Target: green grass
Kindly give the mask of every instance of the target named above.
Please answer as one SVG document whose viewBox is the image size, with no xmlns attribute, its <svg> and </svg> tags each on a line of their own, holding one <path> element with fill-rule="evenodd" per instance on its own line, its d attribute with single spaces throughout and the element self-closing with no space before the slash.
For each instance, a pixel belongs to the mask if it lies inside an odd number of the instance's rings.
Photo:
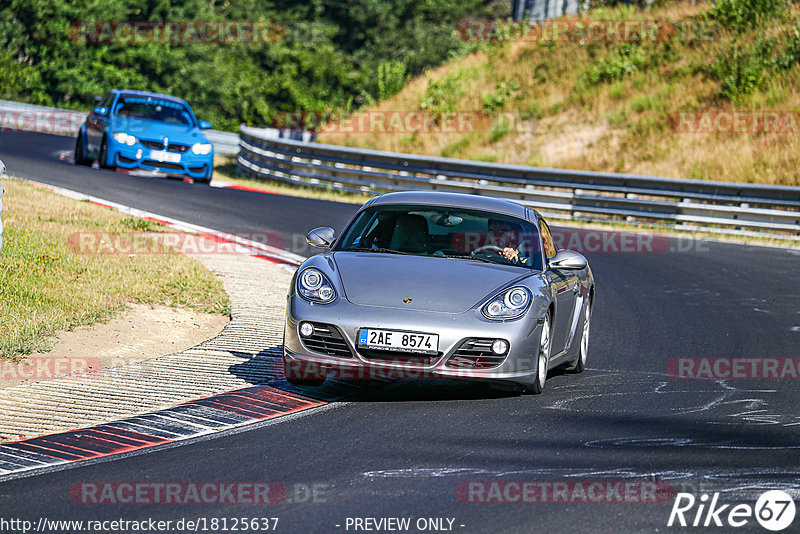
<svg viewBox="0 0 800 534">
<path fill-rule="evenodd" d="M 81 232 L 101 233 L 105 236 L 122 237 L 166 229 L 153 221 L 133 218 L 105 208 L 63 197 L 17 180 L 5 179 L 4 212 L 3 252 L 0 258 L 0 358 L 6 359 L 48 349 L 56 332 L 111 319 L 130 303 L 184 307 L 211 313 L 230 314 L 229 299 L 216 277 L 196 260 L 174 252 L 155 254 L 92 254 L 81 252 L 75 244 Z"/>
</svg>

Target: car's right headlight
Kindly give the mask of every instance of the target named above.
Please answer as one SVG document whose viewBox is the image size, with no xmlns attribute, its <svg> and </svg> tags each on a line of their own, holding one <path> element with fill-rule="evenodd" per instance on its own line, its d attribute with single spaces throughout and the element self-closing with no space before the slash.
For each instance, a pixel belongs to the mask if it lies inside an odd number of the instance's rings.
<svg viewBox="0 0 800 534">
<path fill-rule="evenodd" d="M 136 137 L 125 132 L 116 132 L 112 134 L 116 141 L 122 144 L 126 144 L 130 146 L 134 145 L 137 141 Z"/>
<path fill-rule="evenodd" d="M 210 154 L 213 147 L 211 143 L 197 143 L 191 146 L 191 150 L 194 154 L 199 155 L 206 155 Z"/>
<path fill-rule="evenodd" d="M 526 287 L 520 286 L 516 286 L 497 294 L 484 305 L 482 309 L 482 313 L 486 318 L 494 320 L 505 320 L 518 318 L 525 313 L 530 306 L 532 299 L 530 291 Z"/>
<path fill-rule="evenodd" d="M 310 267 L 299 273 L 297 280 L 297 290 L 301 297 L 307 300 L 318 303 L 325 304 L 332 302 L 336 297 L 336 293 L 333 286 L 325 275 L 316 268 Z"/>
</svg>

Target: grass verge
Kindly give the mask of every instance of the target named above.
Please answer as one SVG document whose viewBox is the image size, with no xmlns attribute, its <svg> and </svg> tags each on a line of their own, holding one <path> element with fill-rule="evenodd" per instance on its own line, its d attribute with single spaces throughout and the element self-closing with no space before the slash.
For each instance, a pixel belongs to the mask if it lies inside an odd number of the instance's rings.
<svg viewBox="0 0 800 534">
<path fill-rule="evenodd" d="M 70 199 L 14 179 L 4 179 L 6 193 L 3 198 L 3 244 L 0 259 L 0 359 L 16 358 L 29 353 L 49 349 L 53 335 L 60 331 L 107 320 L 124 309 L 127 303 L 186 307 L 209 313 L 229 314 L 231 309 L 228 297 L 217 278 L 196 260 L 180 254 L 79 254 L 69 249 L 69 237 L 81 232 L 103 232 L 111 235 L 158 231 L 164 227 L 152 221 L 135 218 L 85 202 Z"/>
</svg>

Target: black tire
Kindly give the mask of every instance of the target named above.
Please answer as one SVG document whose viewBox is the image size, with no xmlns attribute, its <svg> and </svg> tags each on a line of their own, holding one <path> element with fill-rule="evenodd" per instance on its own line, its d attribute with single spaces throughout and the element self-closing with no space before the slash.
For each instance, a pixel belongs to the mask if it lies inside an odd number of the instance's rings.
<svg viewBox="0 0 800 534">
<path fill-rule="evenodd" d="M 76 142 L 74 154 L 74 160 L 76 165 L 91 166 L 94 161 L 86 156 L 83 141 L 82 135 L 79 133 L 76 139 Z"/>
<path fill-rule="evenodd" d="M 526 387 L 526 392 L 534 394 L 541 394 L 544 388 L 549 368 L 549 362 L 551 354 L 552 342 L 552 330 L 551 315 L 548 310 L 545 316 L 542 326 L 542 333 L 540 336 L 540 344 L 539 351 L 537 355 L 537 370 L 534 382 Z"/>
<path fill-rule="evenodd" d="M 104 169 L 111 169 L 116 170 L 116 166 L 107 164 L 107 139 L 104 137 L 102 141 L 101 146 L 98 162 L 100 167 Z"/>
<path fill-rule="evenodd" d="M 579 353 L 575 361 L 566 369 L 568 373 L 576 374 L 581 373 L 585 370 L 588 353 L 588 346 L 590 329 L 590 325 L 592 306 L 590 301 L 586 308 L 584 321 L 581 333 Z"/>
</svg>

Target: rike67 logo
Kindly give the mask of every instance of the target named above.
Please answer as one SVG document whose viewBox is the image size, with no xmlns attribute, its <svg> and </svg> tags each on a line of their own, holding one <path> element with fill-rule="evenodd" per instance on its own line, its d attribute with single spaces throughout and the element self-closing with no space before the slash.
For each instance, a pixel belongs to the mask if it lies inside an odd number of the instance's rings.
<svg viewBox="0 0 800 534">
<path fill-rule="evenodd" d="M 754 519 L 764 528 L 771 531 L 781 531 L 789 527 L 793 522 L 796 512 L 795 503 L 789 494 L 780 490 L 771 490 L 760 495 L 754 506 L 745 503 L 733 504 L 718 504 L 720 493 L 714 493 L 711 497 L 704 493 L 698 499 L 692 493 L 678 493 L 672 507 L 667 526 L 694 527 L 728 527 L 738 528 L 747 525 Z"/>
</svg>

